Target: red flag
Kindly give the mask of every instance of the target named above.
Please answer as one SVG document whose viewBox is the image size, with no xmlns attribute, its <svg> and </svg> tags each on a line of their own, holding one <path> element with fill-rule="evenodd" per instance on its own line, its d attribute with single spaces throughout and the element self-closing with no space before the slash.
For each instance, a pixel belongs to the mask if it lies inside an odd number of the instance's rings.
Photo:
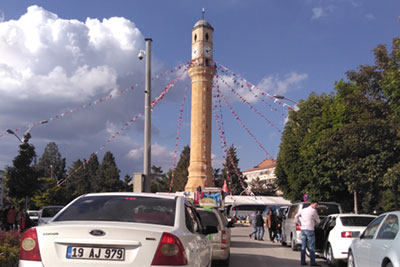
<svg viewBox="0 0 400 267">
<path fill-rule="evenodd" d="M 221 190 L 227 194 L 229 193 L 227 185 L 227 181 L 225 180 L 222 188 L 223 189 Z"/>
</svg>

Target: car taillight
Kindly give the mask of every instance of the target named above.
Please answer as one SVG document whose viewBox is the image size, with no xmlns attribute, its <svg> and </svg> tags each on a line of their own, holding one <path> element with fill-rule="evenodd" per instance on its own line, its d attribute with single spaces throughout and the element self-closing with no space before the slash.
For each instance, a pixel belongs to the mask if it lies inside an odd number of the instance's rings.
<svg viewBox="0 0 400 267">
<path fill-rule="evenodd" d="M 301 231 L 301 225 L 298 223 L 296 223 L 296 231 Z"/>
<path fill-rule="evenodd" d="M 344 238 L 351 238 L 352 236 L 352 232 L 350 231 L 343 231 L 345 232 L 341 232 L 341 237 Z"/>
<path fill-rule="evenodd" d="M 39 249 L 38 240 L 37 235 L 36 228 L 30 228 L 24 232 L 21 238 L 20 253 L 20 260 L 39 261 L 41 261 L 41 257 Z"/>
<path fill-rule="evenodd" d="M 164 232 L 159 243 L 151 265 L 164 265 L 162 266 L 169 265 L 188 265 L 186 254 L 184 250 L 183 246 L 179 238 L 172 234 Z"/>
<path fill-rule="evenodd" d="M 221 242 L 222 244 L 226 244 L 226 232 L 227 231 L 223 230 L 221 232 Z"/>
</svg>

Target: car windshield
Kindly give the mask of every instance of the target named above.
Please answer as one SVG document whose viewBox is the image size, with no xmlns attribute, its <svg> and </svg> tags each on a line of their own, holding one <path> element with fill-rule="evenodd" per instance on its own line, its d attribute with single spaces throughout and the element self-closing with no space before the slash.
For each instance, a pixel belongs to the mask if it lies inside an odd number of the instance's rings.
<svg viewBox="0 0 400 267">
<path fill-rule="evenodd" d="M 41 217 L 52 217 L 58 213 L 62 208 L 63 207 L 46 207 L 48 208 L 43 208 Z"/>
<path fill-rule="evenodd" d="M 318 206 L 317 211 L 319 216 L 326 216 L 332 214 L 340 213 L 339 205 L 331 203 L 318 203 Z M 304 203 L 303 205 L 303 209 L 304 208 L 308 207 L 311 203 Z"/>
<path fill-rule="evenodd" d="M 213 226 L 218 227 L 219 222 L 214 212 L 210 211 L 202 210 L 198 210 L 198 212 L 201 218 L 203 225 L 208 226 Z"/>
<path fill-rule="evenodd" d="M 345 226 L 367 226 L 374 218 L 375 217 L 370 217 L 352 216 L 348 216 L 344 217 L 341 217 L 340 219 L 344 227 Z"/>
<path fill-rule="evenodd" d="M 110 195 L 105 195 L 101 196 L 86 196 L 79 199 L 73 203 L 57 217 L 56 217 L 54 221 L 107 221 L 128 222 L 132 222 L 172 226 L 174 225 L 176 200 L 163 198 L 136 196 Z"/>
</svg>

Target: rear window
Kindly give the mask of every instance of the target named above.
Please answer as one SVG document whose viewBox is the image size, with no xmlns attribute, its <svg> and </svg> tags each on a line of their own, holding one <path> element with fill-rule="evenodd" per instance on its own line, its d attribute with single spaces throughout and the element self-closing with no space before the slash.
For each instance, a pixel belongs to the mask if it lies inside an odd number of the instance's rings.
<svg viewBox="0 0 400 267">
<path fill-rule="evenodd" d="M 219 223 L 218 219 L 215 213 L 211 211 L 201 210 L 197 210 L 201 218 L 203 225 L 208 226 L 213 226 L 218 227 Z"/>
<path fill-rule="evenodd" d="M 375 218 L 373 217 L 367 217 L 353 216 L 349 217 L 345 216 L 347 217 L 341 217 L 340 219 L 343 225 L 346 226 L 366 226 Z"/>
<path fill-rule="evenodd" d="M 39 213 L 37 212 L 28 212 L 28 215 L 31 216 L 39 216 Z"/>
<path fill-rule="evenodd" d="M 89 196 L 83 197 L 77 200 L 58 216 L 56 217 L 54 221 L 106 221 L 131 222 L 172 226 L 174 225 L 175 215 L 176 200 L 172 199 L 158 198 L 152 197 L 113 195 L 107 195 L 105 196 Z"/>
<path fill-rule="evenodd" d="M 42 211 L 41 217 L 52 217 L 56 215 L 63 207 L 46 207 L 48 208 L 43 208 Z"/>
<path fill-rule="evenodd" d="M 319 216 L 328 216 L 326 215 L 341 213 L 339 207 L 339 205 L 331 203 L 318 203 L 318 206 L 317 211 Z M 308 207 L 311 203 L 304 203 L 303 205 L 303 209 L 304 208 Z"/>
</svg>

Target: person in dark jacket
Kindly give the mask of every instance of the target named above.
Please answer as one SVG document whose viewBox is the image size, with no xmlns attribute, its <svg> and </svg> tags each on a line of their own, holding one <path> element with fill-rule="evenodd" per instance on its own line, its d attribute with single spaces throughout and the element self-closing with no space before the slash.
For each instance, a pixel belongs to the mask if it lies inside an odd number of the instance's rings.
<svg viewBox="0 0 400 267">
<path fill-rule="evenodd" d="M 260 211 L 258 211 L 256 217 L 256 221 L 257 233 L 256 238 L 257 236 L 257 240 L 263 240 L 264 232 L 264 221 L 262 217 L 262 215 Z"/>
<path fill-rule="evenodd" d="M 268 214 L 266 218 L 266 226 L 268 227 L 270 240 L 271 242 L 275 242 L 275 239 L 277 235 L 277 220 L 276 216 L 271 208 L 270 210 L 269 208 L 268 213 Z"/>
</svg>

